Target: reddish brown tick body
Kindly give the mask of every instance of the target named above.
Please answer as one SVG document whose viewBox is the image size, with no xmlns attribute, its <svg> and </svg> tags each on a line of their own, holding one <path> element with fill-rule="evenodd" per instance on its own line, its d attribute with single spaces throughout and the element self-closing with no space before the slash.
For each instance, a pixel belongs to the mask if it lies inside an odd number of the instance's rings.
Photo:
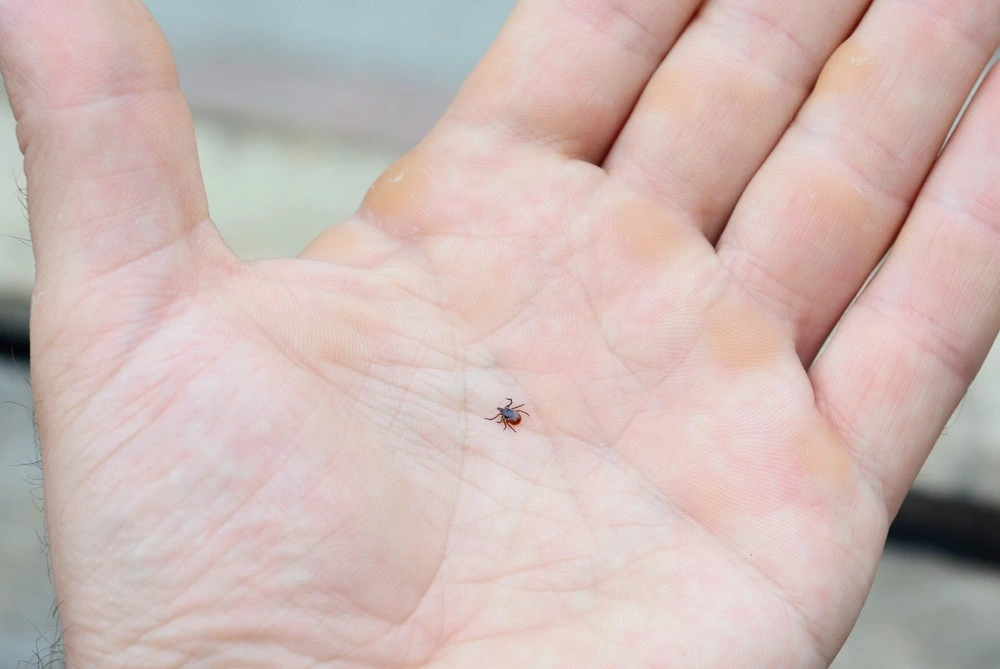
<svg viewBox="0 0 1000 669">
<path fill-rule="evenodd" d="M 519 409 L 525 405 L 511 406 L 513 401 L 511 398 L 504 398 L 508 400 L 508 404 L 504 407 L 497 407 L 498 413 L 494 416 L 485 420 L 494 420 L 504 425 L 505 431 L 508 427 L 515 432 L 514 426 L 519 424 L 522 419 L 522 414 L 526 416 L 531 416 L 525 411 Z"/>
</svg>

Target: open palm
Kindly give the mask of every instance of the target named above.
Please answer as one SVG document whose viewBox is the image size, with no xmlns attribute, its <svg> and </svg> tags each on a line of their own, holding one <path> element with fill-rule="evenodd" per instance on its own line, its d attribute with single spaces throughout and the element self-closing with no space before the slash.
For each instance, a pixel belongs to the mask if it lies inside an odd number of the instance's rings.
<svg viewBox="0 0 1000 669">
<path fill-rule="evenodd" d="M 379 178 L 356 216 L 331 228 L 298 259 L 244 264 L 230 255 L 207 216 L 190 121 L 165 45 L 143 10 L 127 0 L 11 0 L 0 5 L 3 68 L 25 154 L 38 275 L 32 326 L 33 366 L 54 572 L 71 666 L 168 667 L 820 667 L 829 664 L 856 618 L 873 576 L 889 520 L 998 331 L 1000 79 L 991 77 L 933 172 L 932 163 L 963 101 L 1000 37 L 1000 4 L 984 1 L 926 0 L 906 7 L 886 0 L 659 2 L 525 0 L 436 130 Z M 817 360 L 815 355 L 894 238 L 894 251 Z M 487 421 L 508 398 L 529 412 L 514 432 Z"/>
</svg>

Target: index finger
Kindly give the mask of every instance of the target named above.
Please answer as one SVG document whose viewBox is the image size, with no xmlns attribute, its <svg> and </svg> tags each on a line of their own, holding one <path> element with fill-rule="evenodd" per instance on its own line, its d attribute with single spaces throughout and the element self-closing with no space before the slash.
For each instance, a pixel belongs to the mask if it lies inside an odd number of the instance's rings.
<svg viewBox="0 0 1000 669">
<path fill-rule="evenodd" d="M 141 275 L 154 280 L 191 271 L 196 249 L 222 245 L 210 221 L 196 151 L 192 118 L 180 88 L 168 45 L 142 4 L 126 0 L 9 0 L 0 5 L 0 66 L 18 125 L 18 135 L 25 162 L 29 214 L 39 285 L 73 285 L 141 262 Z"/>
</svg>

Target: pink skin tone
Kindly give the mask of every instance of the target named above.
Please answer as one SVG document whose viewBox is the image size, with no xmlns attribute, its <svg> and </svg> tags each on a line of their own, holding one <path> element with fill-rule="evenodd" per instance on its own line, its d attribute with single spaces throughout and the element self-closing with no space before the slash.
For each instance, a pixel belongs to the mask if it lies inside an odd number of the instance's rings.
<svg viewBox="0 0 1000 669">
<path fill-rule="evenodd" d="M 0 1 L 0 61 L 25 159 L 37 283 L 32 320 L 32 375 L 43 458 L 51 558 L 70 667 L 178 667 L 824 667 L 831 661 L 857 618 L 877 566 L 888 523 L 1000 328 L 1000 72 L 990 75 L 940 159 L 937 150 L 1000 37 L 1000 4 L 992 0 L 715 0 L 699 10 L 697 0 L 523 0 L 435 130 L 379 178 L 355 216 L 330 228 L 298 258 L 244 264 L 228 250 L 208 216 L 189 110 L 179 91 L 168 47 L 144 9 L 133 0 Z M 531 402 L 531 427 L 512 438 L 482 420 L 495 398 L 510 394 Z M 892 242 L 893 251 L 859 300 L 844 311 Z"/>
</svg>

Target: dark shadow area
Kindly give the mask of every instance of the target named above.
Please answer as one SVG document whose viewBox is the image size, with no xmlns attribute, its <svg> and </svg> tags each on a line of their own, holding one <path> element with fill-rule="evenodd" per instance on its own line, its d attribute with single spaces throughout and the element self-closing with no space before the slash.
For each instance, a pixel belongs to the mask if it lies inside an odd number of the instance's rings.
<svg viewBox="0 0 1000 669">
<path fill-rule="evenodd" d="M 22 361 L 27 361 L 29 357 L 29 322 L 30 304 L 26 301 L 0 295 L 0 352 L 3 356 Z"/>
<path fill-rule="evenodd" d="M 890 529 L 888 539 L 889 545 L 910 546 L 930 549 L 965 560 L 979 562 L 1000 568 L 1000 509 L 974 500 L 959 500 L 912 490 L 905 500 Z"/>
</svg>

